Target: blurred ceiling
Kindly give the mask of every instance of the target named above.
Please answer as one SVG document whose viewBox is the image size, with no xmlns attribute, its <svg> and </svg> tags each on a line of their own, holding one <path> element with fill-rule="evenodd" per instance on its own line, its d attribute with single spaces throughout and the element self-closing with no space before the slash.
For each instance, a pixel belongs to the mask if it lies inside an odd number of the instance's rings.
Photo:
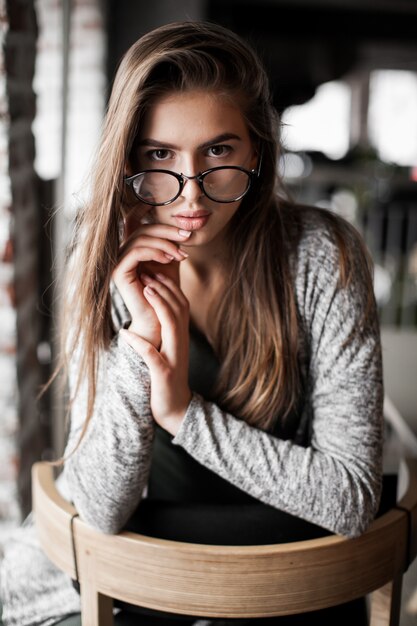
<svg viewBox="0 0 417 626">
<path fill-rule="evenodd" d="M 269 69 L 272 80 L 276 107 L 281 110 L 292 104 L 300 104 L 310 99 L 320 83 L 341 78 L 349 73 L 378 69 L 408 69 L 417 71 L 417 0 L 263 0 L 259 1 L 211 0 L 208 4 L 208 17 L 231 28 L 253 42 L 262 55 Z"/>
<path fill-rule="evenodd" d="M 320 84 L 352 74 L 373 69 L 405 69 L 417 71 L 417 0 L 183 0 L 154 0 L 150 3 L 132 2 L 125 0 L 106 0 L 109 29 L 109 81 L 113 75 L 118 59 L 134 40 L 147 30 L 157 25 L 178 19 L 209 19 L 229 27 L 252 42 L 263 58 L 271 76 L 275 105 L 280 112 L 292 104 L 300 104 L 310 99 Z"/>
</svg>

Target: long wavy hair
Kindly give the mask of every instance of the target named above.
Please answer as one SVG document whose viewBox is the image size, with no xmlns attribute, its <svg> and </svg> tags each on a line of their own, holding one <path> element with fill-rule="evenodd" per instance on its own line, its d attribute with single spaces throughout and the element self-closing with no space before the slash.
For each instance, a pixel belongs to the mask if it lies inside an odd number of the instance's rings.
<svg viewBox="0 0 417 626">
<path fill-rule="evenodd" d="M 62 359 L 61 366 L 66 368 L 79 344 L 78 382 L 73 391 L 74 397 L 83 381 L 87 383 L 88 392 L 84 433 L 94 408 L 100 355 L 107 349 L 114 333 L 111 320 L 110 279 L 116 265 L 123 236 L 120 226 L 134 201 L 124 183 L 126 165 L 134 160 L 136 138 L 145 115 L 156 99 L 168 93 L 204 90 L 232 98 L 242 112 L 254 145 L 263 156 L 260 182 L 243 200 L 229 228 L 229 267 L 225 267 L 227 298 L 220 298 L 211 304 L 211 313 L 214 320 L 214 347 L 219 359 L 218 392 L 223 406 L 248 423 L 269 430 L 277 419 L 284 421 L 296 404 L 301 390 L 299 359 L 299 328 L 290 259 L 300 233 L 302 208 L 291 202 L 277 173 L 277 161 L 280 151 L 280 127 L 277 114 L 272 104 L 268 78 L 259 57 L 250 46 L 230 30 L 209 22 L 176 22 L 158 28 L 141 37 L 126 53 L 120 63 L 112 90 L 93 177 L 91 197 L 79 214 L 75 231 L 75 252 L 69 275 L 64 306 Z M 350 226 L 332 214 L 323 212 L 339 246 L 342 284 L 348 284 L 350 267 L 349 249 Z M 372 292 L 372 277 L 368 270 L 370 293 Z"/>
</svg>

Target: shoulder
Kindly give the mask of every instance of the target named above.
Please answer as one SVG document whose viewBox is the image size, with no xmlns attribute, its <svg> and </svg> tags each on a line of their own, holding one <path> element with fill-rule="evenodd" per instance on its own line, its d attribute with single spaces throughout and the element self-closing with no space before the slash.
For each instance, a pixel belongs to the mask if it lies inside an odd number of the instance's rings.
<svg viewBox="0 0 417 626">
<path fill-rule="evenodd" d="M 338 268 L 345 268 L 347 281 L 351 273 L 355 271 L 355 267 L 366 266 L 367 270 L 371 270 L 372 262 L 361 234 L 356 227 L 343 218 L 327 210 L 303 205 L 295 205 L 286 210 L 288 222 L 294 221 L 296 228 L 290 226 L 291 235 L 289 236 L 290 246 L 289 253 L 293 267 L 298 271 L 316 274 L 324 278 L 328 275 L 334 278 L 334 271 Z"/>
<path fill-rule="evenodd" d="M 363 239 L 357 228 L 341 217 L 326 210 L 315 207 L 294 205 L 292 209 L 296 217 L 297 235 L 290 237 L 291 243 L 290 256 L 297 300 L 300 307 L 306 313 L 317 307 L 327 307 L 336 294 L 342 294 L 351 305 L 363 310 L 373 296 L 372 261 Z"/>
<path fill-rule="evenodd" d="M 338 262 L 345 257 L 347 261 L 351 261 L 357 257 L 361 258 L 366 256 L 364 240 L 356 227 L 340 216 L 325 209 L 304 205 L 294 205 L 290 210 L 292 214 L 289 219 L 293 217 L 297 225 L 297 235 L 291 237 L 292 244 L 291 256 L 295 262 L 306 261 L 315 262 L 318 268 L 324 268 Z"/>
</svg>

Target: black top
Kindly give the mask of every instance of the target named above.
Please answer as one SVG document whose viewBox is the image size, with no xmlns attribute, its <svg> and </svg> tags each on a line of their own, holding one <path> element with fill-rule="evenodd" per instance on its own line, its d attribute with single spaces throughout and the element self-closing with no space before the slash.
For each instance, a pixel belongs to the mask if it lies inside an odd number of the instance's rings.
<svg viewBox="0 0 417 626">
<path fill-rule="evenodd" d="M 264 504 L 203 466 L 179 446 L 172 444 L 173 437 L 165 430 L 156 425 L 147 497 L 143 499 L 125 529 L 161 538 L 199 543 L 211 543 L 221 545 L 244 545 L 273 543 L 311 538 L 329 534 L 324 529 Z M 207 400 L 216 401 L 214 390 L 219 363 L 213 350 L 203 334 L 191 326 L 190 333 L 189 383 L 191 389 L 200 394 Z M 273 432 L 280 430 L 276 426 Z"/>
</svg>

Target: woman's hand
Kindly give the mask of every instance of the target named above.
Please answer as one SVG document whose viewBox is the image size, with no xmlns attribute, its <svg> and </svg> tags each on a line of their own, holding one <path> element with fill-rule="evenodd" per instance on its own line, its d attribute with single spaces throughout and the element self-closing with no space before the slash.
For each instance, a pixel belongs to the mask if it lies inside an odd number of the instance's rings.
<svg viewBox="0 0 417 626">
<path fill-rule="evenodd" d="M 157 272 L 167 275 L 178 285 L 179 281 L 179 263 L 187 257 L 186 253 L 179 249 L 178 244 L 187 240 L 192 233 L 180 230 L 172 226 L 160 224 L 142 224 L 125 242 L 120 250 L 120 260 L 113 273 L 112 278 L 132 318 L 130 330 L 150 342 L 158 349 L 161 342 L 161 333 L 160 324 L 154 309 L 144 296 L 144 284 L 139 277 L 142 272 L 152 276 Z"/>
<path fill-rule="evenodd" d="M 133 332 L 125 330 L 119 331 L 126 341 L 143 359 L 150 370 L 151 382 L 151 397 L 150 404 L 153 417 L 159 425 L 173 435 L 178 431 L 191 398 L 191 392 L 188 385 L 189 345 L 189 303 L 176 282 L 162 273 L 157 273 L 153 278 L 147 275 L 141 276 L 141 280 L 146 284 L 143 293 L 156 315 L 161 327 L 161 346 L 159 352 L 152 343 Z"/>
</svg>

